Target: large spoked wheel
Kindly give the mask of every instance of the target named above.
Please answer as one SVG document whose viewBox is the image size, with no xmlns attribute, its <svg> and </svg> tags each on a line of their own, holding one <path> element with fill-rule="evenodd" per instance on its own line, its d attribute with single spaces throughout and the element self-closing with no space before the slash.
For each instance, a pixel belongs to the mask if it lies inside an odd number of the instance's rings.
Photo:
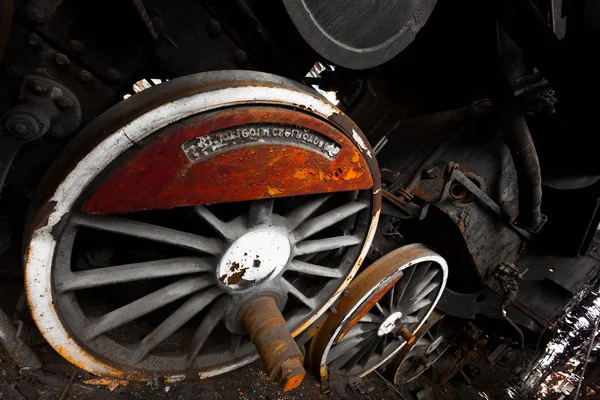
<svg viewBox="0 0 600 400">
<path fill-rule="evenodd" d="M 257 318 L 245 307 L 259 297 L 280 310 L 285 328 L 295 337 L 308 327 L 338 298 L 356 273 L 369 247 L 378 220 L 380 204 L 379 175 L 372 151 L 356 126 L 339 111 L 303 87 L 279 77 L 258 73 L 232 71 L 200 74 L 170 81 L 131 97 L 98 118 L 79 135 L 47 175 L 30 214 L 26 260 L 27 295 L 32 314 L 42 334 L 61 355 L 91 373 L 121 377 L 146 378 L 158 375 L 175 379 L 193 373 L 205 378 L 229 371 L 257 359 L 256 340 L 266 341 L 258 332 L 251 342 L 247 329 Z"/>
<path fill-rule="evenodd" d="M 345 295 L 335 307 L 336 313 L 329 315 L 311 342 L 310 353 L 311 368 L 319 371 L 323 380 L 333 377 L 362 377 L 376 369 L 394 356 L 404 346 L 412 343 L 417 339 L 414 335 L 425 322 L 435 307 L 445 286 L 447 278 L 447 265 L 443 258 L 421 244 L 412 244 L 394 250 L 375 262 L 360 274 L 350 285 Z"/>
</svg>

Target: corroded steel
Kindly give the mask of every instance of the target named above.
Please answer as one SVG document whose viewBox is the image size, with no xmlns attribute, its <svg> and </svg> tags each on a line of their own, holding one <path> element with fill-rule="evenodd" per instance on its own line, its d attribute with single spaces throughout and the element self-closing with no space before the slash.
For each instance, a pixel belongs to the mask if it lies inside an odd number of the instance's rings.
<svg viewBox="0 0 600 400">
<path fill-rule="evenodd" d="M 300 385 L 306 373 L 303 367 L 303 355 L 286 327 L 286 322 L 278 308 L 274 299 L 270 296 L 262 296 L 253 300 L 242 309 L 238 316 L 247 330 L 252 341 L 255 345 L 269 377 L 272 381 L 277 382 L 284 391 L 289 391 Z"/>
<path fill-rule="evenodd" d="M 159 134 L 159 138 L 144 147 L 111 175 L 88 200 L 84 207 L 84 212 L 97 214 L 130 212 L 147 209 L 167 209 L 179 206 L 242 201 L 297 195 L 365 189 L 373 187 L 373 180 L 365 157 L 350 140 L 335 128 L 319 119 L 298 111 L 268 107 L 225 109 L 169 128 Z M 211 135 L 212 141 L 198 144 L 205 135 Z M 191 154 L 195 142 L 198 161 Z M 223 132 L 216 137 L 213 132 Z"/>
</svg>

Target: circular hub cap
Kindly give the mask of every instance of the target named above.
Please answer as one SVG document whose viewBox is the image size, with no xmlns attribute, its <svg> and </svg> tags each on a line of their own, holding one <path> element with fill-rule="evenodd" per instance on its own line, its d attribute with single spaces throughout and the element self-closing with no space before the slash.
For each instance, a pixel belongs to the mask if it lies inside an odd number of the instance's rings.
<svg viewBox="0 0 600 400">
<path fill-rule="evenodd" d="M 234 289 L 246 287 L 261 281 L 269 276 L 278 274 L 286 265 L 291 253 L 291 249 L 288 237 L 285 233 L 272 228 L 262 228 L 248 233 L 237 239 L 225 253 L 218 268 L 218 279 L 221 283 Z"/>
<path fill-rule="evenodd" d="M 395 312 L 388 317 L 381 325 L 378 330 L 378 336 L 382 336 L 386 335 L 390 333 L 397 328 L 400 322 L 401 322 L 402 314 L 401 312 Z"/>
<path fill-rule="evenodd" d="M 229 71 L 178 78 L 141 92 L 98 117 L 76 139 L 46 178 L 46 192 L 39 194 L 32 211 L 25 270 L 28 300 L 35 320 L 46 339 L 61 355 L 89 372 L 118 377 L 146 378 L 156 376 L 181 377 L 192 372 L 204 378 L 232 370 L 257 359 L 256 349 L 237 317 L 241 308 L 257 297 L 270 296 L 275 300 L 293 337 L 299 335 L 327 310 L 352 279 L 365 256 L 377 224 L 381 198 L 379 177 L 372 150 L 356 126 L 328 103 L 283 78 L 257 73 Z"/>
</svg>

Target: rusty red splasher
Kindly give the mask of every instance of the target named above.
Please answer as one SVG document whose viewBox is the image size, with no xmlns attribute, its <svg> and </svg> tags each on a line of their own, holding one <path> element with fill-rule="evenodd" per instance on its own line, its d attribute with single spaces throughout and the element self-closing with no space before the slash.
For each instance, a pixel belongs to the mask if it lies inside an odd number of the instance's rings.
<svg viewBox="0 0 600 400">
<path fill-rule="evenodd" d="M 141 145 L 135 154 L 125 154 L 129 159 L 114 168 L 114 172 L 105 178 L 83 207 L 85 212 L 93 214 L 120 213 L 151 209 L 167 209 L 180 206 L 243 201 L 267 198 L 364 189 L 372 188 L 373 183 L 368 165 L 363 153 L 350 139 L 328 123 L 299 111 L 269 107 L 232 109 L 210 113 L 166 128 Z M 197 138 L 208 137 L 213 138 L 215 132 L 230 132 L 253 124 L 264 124 L 289 129 L 309 130 L 336 147 L 337 154 L 333 157 L 320 150 L 319 143 L 313 144 L 300 141 L 269 140 L 240 143 L 231 141 L 215 150 L 211 148 L 194 161 L 184 149 Z"/>
</svg>

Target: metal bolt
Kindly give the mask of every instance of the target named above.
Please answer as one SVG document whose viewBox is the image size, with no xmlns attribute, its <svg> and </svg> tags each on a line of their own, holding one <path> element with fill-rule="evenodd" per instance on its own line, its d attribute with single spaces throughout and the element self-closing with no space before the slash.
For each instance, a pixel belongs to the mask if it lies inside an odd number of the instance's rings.
<svg viewBox="0 0 600 400">
<path fill-rule="evenodd" d="M 93 75 L 90 72 L 86 70 L 83 70 L 79 72 L 79 79 L 83 82 L 92 82 L 94 78 L 93 79 Z"/>
<path fill-rule="evenodd" d="M 61 138 L 65 136 L 66 134 L 63 128 L 59 126 L 52 126 L 49 131 L 50 135 L 56 138 Z"/>
<path fill-rule="evenodd" d="M 154 27 L 155 31 L 159 32 L 163 30 L 164 26 L 163 20 L 160 17 L 156 16 L 152 16 L 151 19 L 152 24 Z"/>
<path fill-rule="evenodd" d="M 119 81 L 122 77 L 120 73 L 117 69 L 111 68 L 110 67 L 107 71 L 106 76 L 108 80 L 114 82 Z"/>
<path fill-rule="evenodd" d="M 55 56 L 54 61 L 55 59 L 56 64 L 62 67 L 66 67 L 70 65 L 70 61 L 68 57 L 64 54 L 60 53 L 57 53 Z"/>
<path fill-rule="evenodd" d="M 45 22 L 46 16 L 39 7 L 32 2 L 28 2 L 25 6 L 22 12 L 25 17 L 31 21 L 37 24 L 42 24 Z"/>
<path fill-rule="evenodd" d="M 23 123 L 22 122 L 18 122 L 12 127 L 14 132 L 17 133 L 21 134 L 25 132 L 27 130 L 27 126 Z"/>
<path fill-rule="evenodd" d="M 208 32 L 212 35 L 210 36 L 216 37 L 220 35 L 221 31 L 221 27 L 220 23 L 216 20 L 211 18 L 208 23 Z"/>
<path fill-rule="evenodd" d="M 69 42 L 69 46 L 72 51 L 76 54 L 80 55 L 85 53 L 86 49 L 85 45 L 81 41 L 77 40 L 70 40 Z"/>
<path fill-rule="evenodd" d="M 237 49 L 234 54 L 236 62 L 237 63 L 240 65 L 242 65 L 246 63 L 248 58 L 247 53 L 244 51 L 240 49 Z"/>
<path fill-rule="evenodd" d="M 58 107 L 59 108 L 63 110 L 70 108 L 72 106 L 72 102 L 66 97 L 62 96 L 55 99 L 55 103 Z"/>
<path fill-rule="evenodd" d="M 409 345 L 413 343 L 416 338 L 408 329 L 406 326 L 403 326 L 399 331 L 399 335 L 402 336 Z"/>
<path fill-rule="evenodd" d="M 22 75 L 22 69 L 17 65 L 13 64 L 8 66 L 7 66 L 5 70 L 7 74 L 11 76 L 18 77 Z"/>
<path fill-rule="evenodd" d="M 31 138 L 36 135 L 39 131 L 38 122 L 32 115 L 24 113 L 18 113 L 12 115 L 6 119 L 5 124 L 6 129 L 9 133 L 18 138 L 27 140 Z"/>
<path fill-rule="evenodd" d="M 28 34 L 27 40 L 29 45 L 36 48 L 41 46 L 42 44 L 42 39 L 37 35 L 33 33 L 29 35 Z"/>
<path fill-rule="evenodd" d="M 32 92 L 40 94 L 44 93 L 47 91 L 47 87 L 45 85 L 42 81 L 35 79 L 37 80 L 31 80 L 29 83 L 29 87 Z"/>
</svg>

